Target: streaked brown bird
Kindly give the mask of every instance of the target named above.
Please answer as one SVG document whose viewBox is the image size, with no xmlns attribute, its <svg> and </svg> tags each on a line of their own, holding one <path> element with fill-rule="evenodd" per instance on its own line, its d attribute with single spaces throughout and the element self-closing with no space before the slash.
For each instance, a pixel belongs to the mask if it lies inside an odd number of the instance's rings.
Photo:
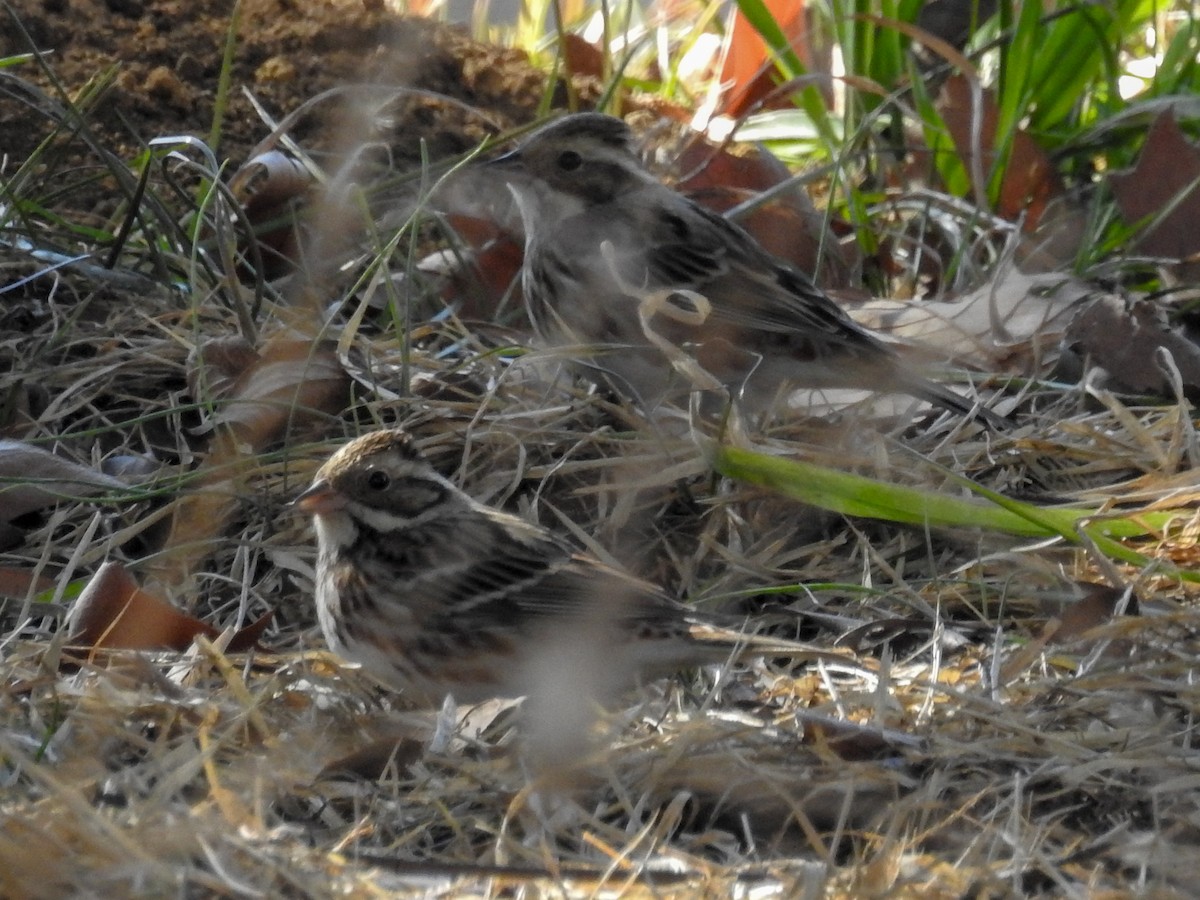
<svg viewBox="0 0 1200 900">
<path fill-rule="evenodd" d="M 663 185 L 646 169 L 636 153 L 631 131 L 622 120 L 594 112 L 563 117 L 536 131 L 514 151 L 488 164 L 504 175 L 517 201 L 525 233 L 522 287 L 534 326 L 542 338 L 555 345 L 587 345 L 599 349 L 589 364 L 605 373 L 615 390 L 649 405 L 694 386 L 691 379 L 680 377 L 670 348 L 679 348 L 752 409 L 766 405 L 783 385 L 812 388 L 848 387 L 906 393 L 997 426 L 1007 420 L 910 370 L 895 352 L 857 324 L 805 274 L 768 253 L 741 227 Z"/>
<path fill-rule="evenodd" d="M 603 700 L 636 684 L 688 667 L 725 662 L 748 655 L 777 655 L 795 658 L 835 658 L 834 654 L 799 643 L 741 634 L 734 624 L 694 612 L 649 583 L 627 575 L 575 550 L 549 531 L 478 503 L 433 469 L 402 430 L 369 433 L 342 447 L 319 469 L 311 486 L 296 499 L 296 506 L 313 516 L 317 535 L 316 600 L 319 623 L 331 649 L 388 686 L 434 704 L 450 694 L 460 703 L 544 693 L 547 681 L 584 677 L 590 697 Z"/>
</svg>

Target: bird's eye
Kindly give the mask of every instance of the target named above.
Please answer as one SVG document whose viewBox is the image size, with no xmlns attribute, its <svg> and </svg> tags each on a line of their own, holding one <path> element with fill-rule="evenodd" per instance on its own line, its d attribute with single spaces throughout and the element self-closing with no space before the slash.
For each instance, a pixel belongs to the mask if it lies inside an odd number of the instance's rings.
<svg viewBox="0 0 1200 900">
<path fill-rule="evenodd" d="M 579 168 L 582 163 L 582 158 L 579 153 L 571 150 L 561 152 L 557 158 L 557 166 L 564 171 L 573 171 Z"/>
<path fill-rule="evenodd" d="M 367 485 L 372 489 L 378 491 L 382 491 L 387 489 L 391 482 L 389 475 L 384 471 L 376 469 L 369 473 L 366 480 Z"/>
</svg>

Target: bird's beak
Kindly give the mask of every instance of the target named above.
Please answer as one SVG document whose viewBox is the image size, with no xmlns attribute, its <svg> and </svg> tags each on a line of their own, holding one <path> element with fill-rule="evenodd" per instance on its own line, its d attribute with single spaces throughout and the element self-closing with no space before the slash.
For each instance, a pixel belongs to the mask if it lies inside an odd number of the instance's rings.
<svg viewBox="0 0 1200 900">
<path fill-rule="evenodd" d="M 318 480 L 302 493 L 292 502 L 291 506 L 298 509 L 307 514 L 315 516 L 332 514 L 344 508 L 345 500 L 327 481 Z"/>
<path fill-rule="evenodd" d="M 518 168 L 522 163 L 519 149 L 515 149 L 507 153 L 501 155 L 485 162 L 483 165 L 489 168 L 512 169 Z"/>
</svg>

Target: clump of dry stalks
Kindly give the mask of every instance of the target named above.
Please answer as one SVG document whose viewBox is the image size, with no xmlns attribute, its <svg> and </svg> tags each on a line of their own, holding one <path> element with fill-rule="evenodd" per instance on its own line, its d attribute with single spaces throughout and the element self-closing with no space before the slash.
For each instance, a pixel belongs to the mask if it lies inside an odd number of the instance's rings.
<svg viewBox="0 0 1200 900">
<path fill-rule="evenodd" d="M 430 313 L 396 254 L 359 253 L 356 240 L 265 292 L 247 333 L 246 289 L 217 271 L 192 271 L 187 292 L 164 280 L 130 286 L 71 268 L 37 278 L 7 301 L 29 314 L 30 328 L 5 336 L 3 390 L 29 407 L 24 435 L 86 464 L 133 459 L 149 464 L 114 503 L 62 502 L 8 551 L 6 564 L 50 579 L 4 607 L 0 703 L 0 893 L 10 896 L 329 893 L 391 890 L 414 895 L 490 894 L 691 896 L 753 890 L 785 896 L 1078 894 L 1135 889 L 1187 893 L 1198 834 L 1192 741 L 1198 643 L 1188 584 L 1153 564 L 1139 568 L 1080 543 L 1026 542 L 981 531 L 949 533 L 836 516 L 713 473 L 704 446 L 730 434 L 682 409 L 647 413 L 562 371 L 555 350 L 530 350 L 527 335 Z M 703 607 L 738 611 L 788 636 L 847 649 L 848 664 L 789 668 L 782 659 L 650 685 L 603 714 L 577 765 L 539 773 L 524 765 L 511 712 L 485 706 L 460 719 L 414 710 L 322 652 L 310 599 L 313 546 L 305 523 L 286 506 L 334 446 L 365 429 L 398 424 L 410 430 L 436 465 L 481 501 L 520 512 Z M 1000 491 L 1020 486 L 1079 501 L 1183 505 L 1181 471 L 1197 450 L 1184 407 L 1129 408 L 1108 395 L 1045 383 L 1016 410 L 1014 430 L 992 435 L 941 416 L 879 418 L 855 408 L 820 419 L 798 414 L 749 425 L 742 438 L 763 450 L 934 490 L 955 490 L 928 460 Z M 125 561 L 144 583 L 218 629 L 233 629 L 274 611 L 255 652 L 234 654 L 201 637 L 186 652 L 64 651 L 63 615 L 74 588 L 107 560 Z M 1139 542 L 1142 555 L 1186 567 L 1194 555 L 1194 521 Z M 352 172 L 329 195 L 345 221 Z M 3 265 L 28 273 L 28 256 L 5 243 Z"/>
</svg>

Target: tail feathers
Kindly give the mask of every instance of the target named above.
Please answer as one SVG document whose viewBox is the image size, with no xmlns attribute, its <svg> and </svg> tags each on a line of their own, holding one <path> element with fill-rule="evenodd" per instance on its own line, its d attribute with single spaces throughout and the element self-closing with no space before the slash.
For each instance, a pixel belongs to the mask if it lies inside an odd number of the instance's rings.
<svg viewBox="0 0 1200 900">
<path fill-rule="evenodd" d="M 964 397 L 941 385 L 923 378 L 912 376 L 899 388 L 905 392 L 956 413 L 973 418 L 993 431 L 1002 431 L 1011 428 L 1014 424 L 1012 420 Z"/>
</svg>

